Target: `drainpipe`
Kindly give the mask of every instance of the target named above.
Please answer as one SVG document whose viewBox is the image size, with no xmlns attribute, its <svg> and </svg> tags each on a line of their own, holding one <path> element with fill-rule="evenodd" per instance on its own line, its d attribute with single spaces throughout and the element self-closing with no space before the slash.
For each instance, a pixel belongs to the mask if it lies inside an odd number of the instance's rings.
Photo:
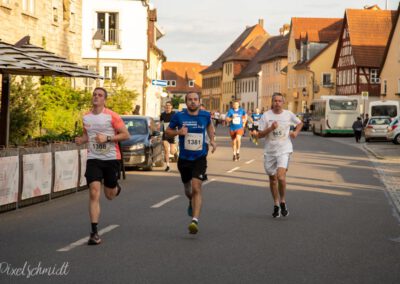
<svg viewBox="0 0 400 284">
<path fill-rule="evenodd" d="M 310 69 L 308 65 L 306 68 L 306 71 L 311 73 L 312 75 L 312 86 L 311 95 L 311 99 L 310 106 L 311 104 L 311 103 L 314 99 L 314 94 L 315 78 L 315 72 L 311 70 Z"/>
</svg>

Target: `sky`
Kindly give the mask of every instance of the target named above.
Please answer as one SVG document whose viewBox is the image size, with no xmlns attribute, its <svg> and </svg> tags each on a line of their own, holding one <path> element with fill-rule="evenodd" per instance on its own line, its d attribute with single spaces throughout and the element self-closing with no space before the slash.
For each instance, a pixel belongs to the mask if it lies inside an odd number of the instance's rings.
<svg viewBox="0 0 400 284">
<path fill-rule="evenodd" d="M 291 17 L 315 17 L 342 18 L 346 8 L 361 9 L 366 5 L 378 5 L 384 10 L 387 1 L 388 9 L 397 10 L 400 0 L 378 0 L 372 1 L 352 0 L 226 0 L 149 0 L 157 10 L 158 17 L 157 22 L 166 34 L 156 43 L 164 52 L 168 61 L 176 61 L 197 62 L 205 65 L 209 65 L 220 56 L 223 52 L 244 30 L 248 26 L 252 26 L 258 23 L 258 19 L 264 19 L 264 29 L 271 35 L 279 35 L 279 30 L 285 23 L 290 24 Z"/>
</svg>

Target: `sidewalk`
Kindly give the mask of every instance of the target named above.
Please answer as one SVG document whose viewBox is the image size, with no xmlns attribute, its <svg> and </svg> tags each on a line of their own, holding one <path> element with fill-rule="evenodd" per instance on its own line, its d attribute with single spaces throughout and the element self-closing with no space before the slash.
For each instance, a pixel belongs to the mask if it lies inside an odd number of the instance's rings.
<svg viewBox="0 0 400 284">
<path fill-rule="evenodd" d="M 400 164 L 400 145 L 396 145 L 390 142 L 379 142 L 381 143 L 375 142 L 376 143 L 371 142 L 373 143 L 364 143 L 362 144 L 365 150 L 366 150 L 376 157 L 377 159 L 384 160 L 389 160 L 398 161 Z"/>
</svg>

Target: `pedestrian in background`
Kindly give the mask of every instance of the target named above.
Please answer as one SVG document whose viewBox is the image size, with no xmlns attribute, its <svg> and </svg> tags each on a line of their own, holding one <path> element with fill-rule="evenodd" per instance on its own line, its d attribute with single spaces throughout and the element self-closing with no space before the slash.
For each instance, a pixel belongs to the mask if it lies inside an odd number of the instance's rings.
<svg viewBox="0 0 400 284">
<path fill-rule="evenodd" d="M 355 138 L 357 143 L 361 142 L 360 141 L 363 129 L 363 124 L 361 118 L 362 117 L 357 117 L 357 120 L 353 122 L 352 128 L 354 132 Z"/>
<path fill-rule="evenodd" d="M 121 154 L 118 142 L 129 139 L 130 135 L 123 121 L 119 115 L 105 107 L 105 102 L 107 98 L 107 92 L 104 88 L 98 87 L 94 89 L 92 97 L 92 110 L 83 116 L 83 136 L 74 138 L 77 145 L 88 143 L 88 155 L 85 175 L 89 189 L 89 212 L 92 230 L 88 241 L 88 245 L 97 245 L 102 242 L 98 234 L 97 227 L 100 215 L 100 197 L 102 181 L 104 184 L 104 193 L 107 199 L 111 200 L 120 194 L 121 188 L 118 183 L 120 172 L 120 167 Z"/>
</svg>

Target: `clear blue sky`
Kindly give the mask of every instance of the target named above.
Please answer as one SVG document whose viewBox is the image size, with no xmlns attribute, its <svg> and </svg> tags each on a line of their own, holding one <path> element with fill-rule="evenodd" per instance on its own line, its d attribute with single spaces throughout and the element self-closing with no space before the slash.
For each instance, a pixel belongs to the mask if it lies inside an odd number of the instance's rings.
<svg viewBox="0 0 400 284">
<path fill-rule="evenodd" d="M 386 0 L 367 1 L 359 0 L 280 0 L 276 1 L 266 0 L 151 0 L 158 12 L 158 23 L 167 34 L 158 41 L 158 45 L 166 54 L 168 61 L 180 61 L 197 62 L 208 65 L 220 55 L 247 26 L 251 26 L 257 23 L 259 18 L 264 18 L 264 27 L 269 34 L 274 35 L 279 34 L 279 28 L 286 23 L 290 23 L 291 17 L 320 17 L 339 18 L 343 17 L 346 8 L 362 9 L 366 5 L 378 4 L 384 10 Z M 399 0 L 388 0 L 388 9 L 397 10 Z"/>
</svg>

